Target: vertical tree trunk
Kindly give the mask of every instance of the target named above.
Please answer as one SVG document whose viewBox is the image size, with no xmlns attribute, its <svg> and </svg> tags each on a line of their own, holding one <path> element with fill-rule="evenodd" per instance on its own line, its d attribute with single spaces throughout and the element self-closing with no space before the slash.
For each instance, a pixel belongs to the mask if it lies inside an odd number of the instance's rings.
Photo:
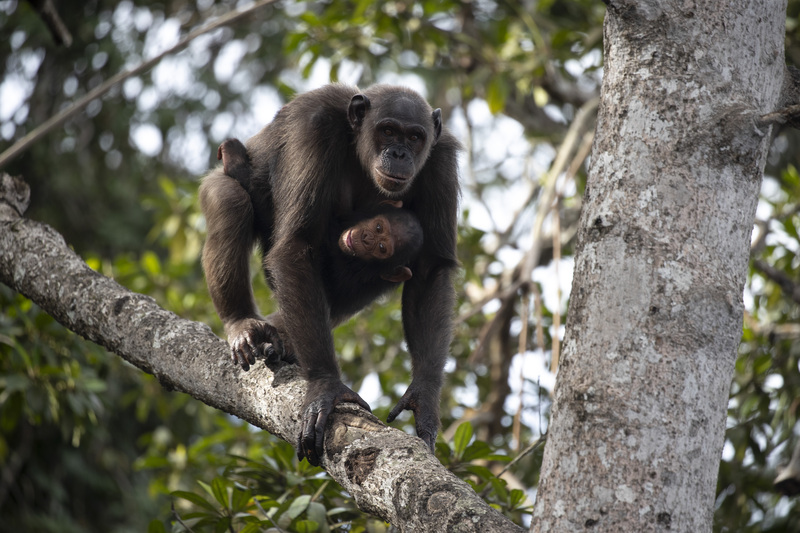
<svg viewBox="0 0 800 533">
<path fill-rule="evenodd" d="M 776 109 L 784 73 L 783 44 L 786 2 L 776 0 L 720 1 L 606 0 L 605 67 L 601 103 L 581 221 L 566 338 L 532 531 L 710 531 L 719 459 L 724 438 L 727 400 L 742 323 L 742 298 L 753 219 L 771 131 L 755 127 L 758 117 Z"/>
</svg>

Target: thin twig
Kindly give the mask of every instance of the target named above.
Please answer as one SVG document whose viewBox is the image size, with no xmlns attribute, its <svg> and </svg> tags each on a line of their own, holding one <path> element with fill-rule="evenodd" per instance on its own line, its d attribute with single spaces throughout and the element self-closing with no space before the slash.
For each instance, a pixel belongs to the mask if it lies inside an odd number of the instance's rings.
<svg viewBox="0 0 800 533">
<path fill-rule="evenodd" d="M 520 358 L 520 368 L 519 379 L 520 383 L 519 400 L 518 408 L 513 420 L 513 429 L 512 433 L 516 449 L 519 452 L 521 445 L 521 415 L 523 408 L 524 374 L 524 355 L 527 350 L 527 345 L 528 329 L 530 310 L 530 296 L 529 292 L 525 292 L 522 297 L 522 312 L 519 314 L 522 321 L 522 330 L 519 337 L 518 351 Z"/>
<path fill-rule="evenodd" d="M 795 104 L 773 112 L 761 116 L 757 121 L 757 126 L 765 126 L 773 124 L 784 124 L 787 122 L 800 116 L 800 104 Z"/>
<path fill-rule="evenodd" d="M 494 476 L 498 479 L 523 458 L 534 451 L 537 448 L 543 445 L 546 441 L 546 435 L 537 439 L 532 443 L 516 457 L 503 467 L 501 471 Z M 487 496 L 493 487 L 494 486 L 490 483 L 481 491 L 480 495 L 483 499 Z"/>
<path fill-rule="evenodd" d="M 586 155 L 581 148 L 586 146 L 586 137 L 579 135 L 589 126 L 589 122 L 600 100 L 595 98 L 580 108 L 568 132 L 557 153 L 556 158 L 544 179 L 544 183 L 539 201 L 539 205 L 531 232 L 532 240 L 531 247 L 521 263 L 521 273 L 516 280 L 505 288 L 500 287 L 474 304 L 472 308 L 456 318 L 455 323 L 460 324 L 479 313 L 485 305 L 496 298 L 505 300 L 515 293 L 519 288 L 530 283 L 532 271 L 538 262 L 541 250 L 541 236 L 543 223 L 551 208 L 555 194 L 555 186 L 557 178 L 564 172 L 570 159 L 578 146 L 578 155 L 582 162 Z M 579 140 L 584 141 L 578 145 Z"/>
<path fill-rule="evenodd" d="M 524 457 L 533 452 L 537 448 L 543 445 L 546 441 L 546 434 L 542 437 L 537 439 L 533 442 L 524 450 L 516 457 L 506 465 L 505 464 L 504 468 L 495 476 L 499 478 L 501 476 Z"/>
<path fill-rule="evenodd" d="M 52 0 L 29 0 L 39 14 L 41 19 L 45 22 L 56 44 L 60 44 L 66 47 L 71 46 L 73 40 L 72 36 L 59 14 Z"/>
<path fill-rule="evenodd" d="M 599 102 L 599 98 L 595 98 L 580 108 L 564 140 L 557 153 L 556 158 L 545 179 L 534 224 L 531 231 L 532 245 L 522 263 L 522 272 L 520 278 L 520 284 L 524 284 L 530 281 L 533 268 L 537 265 L 541 251 L 542 239 L 542 228 L 546 217 L 550 212 L 556 193 L 556 185 L 558 178 L 567 167 L 578 146 L 578 142 L 582 140 L 583 132 L 587 128 Z"/>
<path fill-rule="evenodd" d="M 257 498 L 253 497 L 252 500 L 254 504 L 261 512 L 265 516 L 267 520 L 269 520 L 275 530 L 279 533 L 287 533 L 284 529 L 280 528 L 273 518 L 263 507 L 260 503 Z"/>
<path fill-rule="evenodd" d="M 53 116 L 14 144 L 0 155 L 0 168 L 4 167 L 7 163 L 25 151 L 42 137 L 61 125 L 82 110 L 92 101 L 102 96 L 127 79 L 148 70 L 160 61 L 163 57 L 178 52 L 199 36 L 234 22 L 251 14 L 255 11 L 270 4 L 274 3 L 278 0 L 262 0 L 244 10 L 230 12 L 204 27 L 199 28 L 191 32 L 174 46 L 130 70 L 122 71 L 91 91 L 67 108 Z"/>
<path fill-rule="evenodd" d="M 171 505 L 171 510 L 173 514 L 173 515 L 179 524 L 184 527 L 187 532 L 192 533 L 193 533 L 193 531 L 182 519 L 175 508 L 174 501 L 173 501 Z"/>
<path fill-rule="evenodd" d="M 553 208 L 553 263 L 555 270 L 554 276 L 555 280 L 557 299 L 553 312 L 553 331 L 551 347 L 551 372 L 555 373 L 558 367 L 560 350 L 560 339 L 559 334 L 561 319 L 560 303 L 561 297 L 559 269 L 559 263 L 561 259 L 561 239 L 560 216 L 560 205 L 559 196 L 557 194 Z"/>
</svg>

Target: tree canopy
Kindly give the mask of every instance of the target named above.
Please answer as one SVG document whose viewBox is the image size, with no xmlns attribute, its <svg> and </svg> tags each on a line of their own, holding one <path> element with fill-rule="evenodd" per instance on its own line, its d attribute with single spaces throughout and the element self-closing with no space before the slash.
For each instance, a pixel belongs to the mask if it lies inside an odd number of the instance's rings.
<svg viewBox="0 0 800 533">
<path fill-rule="evenodd" d="M 569 293 L 573 248 L 603 64 L 602 31 L 604 5 L 594 0 L 476 1 L 273 2 L 197 39 L 144 73 L 133 76 L 45 135 L 0 170 L 23 177 L 31 186 L 32 204 L 27 216 L 51 224 L 95 269 L 185 318 L 202 322 L 223 333 L 204 284 L 199 258 L 205 228 L 197 203 L 198 178 L 216 162 L 216 147 L 224 138 L 253 136 L 292 95 L 331 80 L 365 86 L 380 80 L 410 85 L 427 96 L 467 148 L 462 164 L 463 214 L 458 237 L 462 274 L 457 284 L 456 330 L 442 403 L 442 433 L 437 444 L 438 459 L 516 523 L 526 524 L 538 481 L 553 386 Z M 62 327 L 28 300 L 0 284 L 0 513 L 10 529 L 45 531 L 138 531 L 191 530 L 382 531 L 386 524 L 357 510 L 351 496 L 318 469 L 297 461 L 291 446 L 182 394 L 165 391 L 157 381 Z M 742 338 L 730 397 L 727 438 L 720 467 L 715 524 L 716 531 L 792 531 L 800 526 L 799 500 L 779 496 L 771 487 L 776 471 L 800 441 L 800 372 L 798 295 L 800 234 L 800 136 L 787 125 L 779 131 L 770 153 L 753 237 Z M 53 3 L 72 41 L 50 26 L 44 2 L 0 2 L 0 54 L 5 59 L 0 84 L 0 151 L 106 81 L 167 49 L 186 34 L 239 7 L 237 2 L 92 1 L 70 8 Z M 335 332 L 342 374 L 383 419 L 409 381 L 397 294 L 377 303 Z M 800 2 L 791 0 L 786 17 L 786 56 L 788 64 L 800 64 Z M 261 311 L 270 311 L 269 290 L 253 269 Z"/>
</svg>

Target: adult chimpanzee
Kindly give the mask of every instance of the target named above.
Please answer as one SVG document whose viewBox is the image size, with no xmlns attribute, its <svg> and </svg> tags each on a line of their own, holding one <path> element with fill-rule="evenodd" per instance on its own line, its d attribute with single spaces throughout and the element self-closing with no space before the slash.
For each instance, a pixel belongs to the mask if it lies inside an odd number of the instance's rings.
<svg viewBox="0 0 800 533">
<path fill-rule="evenodd" d="M 357 312 L 384 292 L 411 278 L 413 274 L 408 266 L 421 249 L 423 238 L 422 228 L 416 216 L 408 210 L 402 210 L 402 201 L 383 200 L 378 210 L 369 214 L 354 213 L 343 219 L 337 218 L 328 226 L 328 237 L 321 243 L 319 264 L 330 308 L 331 324 L 337 325 Z M 233 178 L 249 193 L 252 168 L 246 148 L 239 140 L 231 138 L 224 141 L 218 149 L 217 158 L 222 161 L 224 174 Z M 247 342 L 232 348 L 233 361 L 247 367 L 254 362 L 255 355 Z M 269 249 L 262 249 L 262 253 L 268 253 Z M 266 321 L 273 323 L 270 316 Z"/>
<path fill-rule="evenodd" d="M 402 201 L 383 200 L 378 210 L 367 214 L 353 213 L 344 219 L 336 218 L 327 228 L 328 235 L 318 247 L 318 266 L 321 273 L 329 307 L 330 321 L 334 327 L 353 315 L 380 295 L 413 277 L 408 266 L 420 251 L 423 241 L 422 228 L 416 216 L 408 210 L 401 209 Z M 249 194 L 252 169 L 246 147 L 237 139 L 228 139 L 219 146 L 217 157 L 222 161 L 224 174 L 236 180 Z M 279 359 L 297 362 L 289 339 L 273 335 L 270 342 L 277 347 L 264 346 L 262 351 L 270 364 Z M 246 342 L 232 344 L 231 351 L 234 362 L 248 369 L 255 361 L 257 351 Z M 275 313 L 264 320 L 272 325 L 283 324 L 281 314 Z M 262 249 L 262 253 L 268 253 L 269 249 Z M 267 239 L 266 247 L 272 240 Z"/>
<path fill-rule="evenodd" d="M 209 289 L 232 347 L 246 346 L 252 351 L 275 338 L 289 338 L 308 383 L 297 455 L 319 465 L 327 419 L 336 404 L 345 401 L 369 407 L 356 393 L 342 383 L 333 346 L 331 308 L 322 270 L 321 251 L 331 223 L 357 214 L 373 212 L 385 200 L 399 201 L 418 218 L 424 234 L 423 248 L 411 264 L 412 278 L 405 282 L 403 292 L 403 324 L 413 365 L 411 384 L 387 418 L 390 423 L 405 408 L 414 411 L 417 433 L 432 450 L 438 429 L 439 398 L 443 369 L 452 334 L 451 315 L 455 297 L 451 277 L 456 264 L 456 232 L 458 195 L 457 158 L 460 143 L 442 127 L 440 110 L 433 110 L 421 96 L 406 88 L 378 85 L 363 91 L 333 84 L 301 95 L 282 108 L 271 123 L 246 143 L 252 169 L 249 193 L 218 169 L 205 178 L 199 192 L 209 232 L 202 256 Z M 280 307 L 281 323 L 267 321 L 258 314 L 249 280 L 248 258 L 257 239 L 265 250 L 264 271 Z"/>
</svg>

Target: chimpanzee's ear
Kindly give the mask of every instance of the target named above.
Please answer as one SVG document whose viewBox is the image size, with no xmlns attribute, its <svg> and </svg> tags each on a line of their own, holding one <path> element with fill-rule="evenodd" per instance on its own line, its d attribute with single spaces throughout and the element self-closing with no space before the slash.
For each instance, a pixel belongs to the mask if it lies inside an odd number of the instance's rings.
<svg viewBox="0 0 800 533">
<path fill-rule="evenodd" d="M 412 277 L 412 273 L 411 269 L 405 266 L 399 266 L 388 272 L 381 273 L 381 278 L 387 281 L 398 283 L 406 281 Z"/>
<path fill-rule="evenodd" d="M 358 129 L 362 124 L 366 114 L 370 107 L 370 102 L 366 95 L 361 94 L 357 94 L 352 97 L 348 110 L 348 118 L 353 129 Z"/>
<path fill-rule="evenodd" d="M 433 143 L 435 144 L 441 134 L 442 128 L 441 110 L 442 109 L 438 108 L 432 112 L 432 116 L 434 127 L 434 136 Z"/>
</svg>

